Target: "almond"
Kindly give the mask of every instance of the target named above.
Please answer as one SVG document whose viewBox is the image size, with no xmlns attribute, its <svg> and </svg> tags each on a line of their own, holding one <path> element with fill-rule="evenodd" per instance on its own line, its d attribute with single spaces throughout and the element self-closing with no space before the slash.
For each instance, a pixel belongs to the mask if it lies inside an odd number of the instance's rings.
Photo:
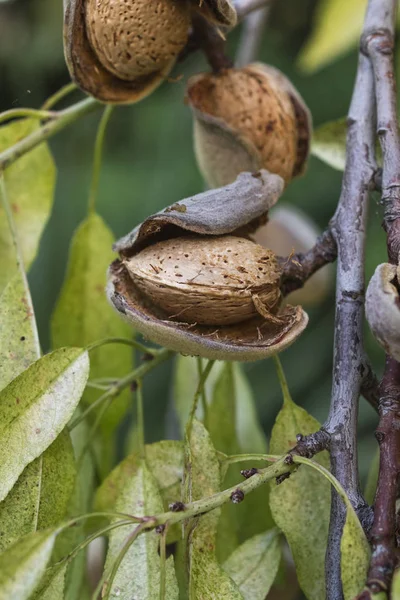
<svg viewBox="0 0 400 600">
<path fill-rule="evenodd" d="M 261 314 L 266 319 L 276 323 L 280 319 L 274 316 L 279 307 L 280 295 L 279 286 L 280 272 L 274 253 L 247 239 L 234 236 L 216 236 L 192 237 L 185 236 L 159 242 L 146 248 L 134 256 L 123 261 L 133 281 L 142 294 L 156 306 L 162 309 L 168 317 L 181 322 L 223 326 L 242 322 Z"/>
</svg>

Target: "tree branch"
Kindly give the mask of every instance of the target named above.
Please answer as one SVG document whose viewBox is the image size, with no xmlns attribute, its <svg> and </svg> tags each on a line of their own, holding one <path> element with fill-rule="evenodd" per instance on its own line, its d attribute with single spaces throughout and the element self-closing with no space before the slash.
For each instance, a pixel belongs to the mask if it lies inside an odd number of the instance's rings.
<svg viewBox="0 0 400 600">
<path fill-rule="evenodd" d="M 330 412 L 324 428 L 330 436 L 331 473 L 340 481 L 356 511 L 361 512 L 366 506 L 359 487 L 356 435 L 357 429 L 358 403 L 362 381 L 363 347 L 364 285 L 365 235 L 369 189 L 372 184 L 376 168 L 374 153 L 375 133 L 374 127 L 375 121 L 374 84 L 371 65 L 364 55 L 360 54 L 356 80 L 348 118 L 346 162 L 339 204 L 331 227 L 338 251 L 333 380 Z M 341 576 L 340 545 L 345 516 L 345 510 L 337 494 L 333 492 L 332 497 L 330 529 L 326 559 L 326 580 L 327 600 L 343 600 Z"/>
<path fill-rule="evenodd" d="M 393 57 L 397 2 L 393 0 L 369 0 L 364 34 L 361 43 L 361 49 L 370 60 L 373 67 L 378 120 L 377 129 L 383 155 L 382 186 L 382 202 L 384 206 L 384 227 L 387 234 L 387 246 L 389 261 L 396 266 L 399 262 L 400 240 L 400 138 L 398 128 L 395 71 Z M 380 420 L 376 435 L 380 448 L 380 465 L 374 512 L 374 522 L 371 532 L 372 554 L 367 583 L 367 590 L 359 597 L 367 600 L 375 593 L 389 590 L 396 561 L 396 506 L 400 469 L 400 364 L 387 355 L 385 372 L 381 383 L 379 405 Z"/>
</svg>

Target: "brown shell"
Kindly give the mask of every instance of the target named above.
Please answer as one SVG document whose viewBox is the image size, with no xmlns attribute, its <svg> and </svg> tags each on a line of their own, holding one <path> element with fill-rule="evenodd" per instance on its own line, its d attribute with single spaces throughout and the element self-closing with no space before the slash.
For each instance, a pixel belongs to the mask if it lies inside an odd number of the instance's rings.
<svg viewBox="0 0 400 600">
<path fill-rule="evenodd" d="M 278 315 L 279 321 L 272 322 L 259 315 L 237 324 L 219 326 L 209 326 L 173 320 L 143 292 L 131 277 L 126 266 L 128 260 L 163 240 L 179 240 L 190 233 L 208 237 L 229 234 L 244 236 L 265 221 L 267 211 L 275 203 L 283 189 L 283 180 L 278 176 L 262 171 L 256 174 L 242 173 L 235 182 L 224 188 L 212 190 L 179 202 L 152 216 L 113 246 L 120 254 L 120 260 L 116 260 L 110 267 L 107 293 L 112 306 L 142 334 L 155 342 L 185 354 L 201 355 L 207 358 L 226 360 L 256 360 L 279 352 L 291 344 L 307 325 L 308 317 L 300 307 L 286 306 Z"/>
<path fill-rule="evenodd" d="M 154 3 L 147 0 L 132 0 L 128 3 L 121 0 L 86 0 L 85 5 L 86 30 L 89 41 L 97 57 L 105 68 L 119 78 L 130 81 L 159 72 L 175 62 L 176 58 L 187 42 L 190 23 L 189 6 L 186 1 L 168 0 L 158 0 Z"/>
<path fill-rule="evenodd" d="M 230 69 L 217 74 L 202 74 L 192 77 L 189 81 L 187 91 L 187 99 L 193 110 L 195 121 L 194 128 L 195 150 L 200 169 L 209 185 L 214 186 L 225 185 L 231 181 L 243 170 L 264 168 L 283 177 L 286 182 L 302 171 L 308 152 L 308 142 L 310 134 L 310 120 L 309 113 L 300 97 L 287 79 L 277 69 L 255 63 L 241 69 Z"/>
<path fill-rule="evenodd" d="M 125 265 L 134 282 L 146 297 L 165 312 L 171 318 L 180 321 L 210 325 L 228 325 L 241 322 L 256 316 L 258 311 L 253 301 L 254 295 L 263 304 L 266 312 L 276 312 L 280 297 L 279 285 L 280 271 L 274 254 L 249 240 L 233 236 L 213 237 L 186 236 L 160 242 L 148 247 L 138 254 L 125 261 Z"/>
<path fill-rule="evenodd" d="M 137 74 L 130 81 L 114 74 L 121 69 L 125 77 L 128 70 L 128 64 L 135 63 L 135 58 L 129 59 L 126 53 L 131 54 L 128 48 L 133 37 L 142 35 L 133 29 L 127 29 L 123 35 L 124 21 L 118 19 L 118 9 L 114 9 L 113 15 L 117 21 L 115 33 L 123 37 L 122 55 L 118 58 L 118 50 L 113 49 L 108 56 L 102 55 L 101 59 L 105 61 L 106 67 L 101 61 L 92 47 L 98 48 L 99 41 L 94 41 L 104 35 L 112 38 L 111 47 L 114 39 L 113 32 L 110 24 L 103 27 L 100 18 L 97 30 L 92 32 L 90 43 L 86 27 L 85 10 L 87 0 L 64 0 L 64 51 L 66 60 L 72 79 L 86 92 L 103 102 L 118 103 L 131 103 L 136 102 L 148 95 L 166 78 L 174 65 L 176 57 L 180 50 L 183 42 L 183 33 L 185 17 L 189 26 L 189 18 L 186 3 L 179 0 L 175 1 L 182 6 L 177 23 L 178 36 L 175 56 L 173 56 L 172 39 L 167 29 L 165 37 L 165 42 L 161 42 L 159 37 L 152 43 L 157 44 L 158 49 L 154 58 L 154 71 L 150 72 L 150 60 L 138 70 Z M 131 6 L 127 15 L 131 22 L 135 18 L 135 13 Z M 110 64 L 116 58 L 120 68 L 110 70 Z M 142 8 L 145 7 L 146 13 L 150 4 L 147 0 L 141 0 Z M 162 46 L 165 43 L 165 60 L 161 60 Z M 136 37 L 137 47 L 143 55 L 139 42 Z M 162 0 L 171 3 L 173 0 Z M 88 11 L 89 19 L 92 11 Z M 100 15 L 105 18 L 105 12 Z M 159 1 L 154 6 L 159 6 Z"/>
</svg>

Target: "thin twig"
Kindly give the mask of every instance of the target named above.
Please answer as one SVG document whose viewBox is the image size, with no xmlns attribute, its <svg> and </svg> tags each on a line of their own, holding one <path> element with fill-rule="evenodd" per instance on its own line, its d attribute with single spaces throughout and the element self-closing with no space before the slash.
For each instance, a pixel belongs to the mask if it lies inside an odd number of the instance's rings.
<svg viewBox="0 0 400 600">
<path fill-rule="evenodd" d="M 109 104 L 104 110 L 98 127 L 94 149 L 94 153 L 92 173 L 92 178 L 88 201 L 88 212 L 91 213 L 95 211 L 95 208 L 99 185 L 104 146 L 105 138 L 107 128 L 114 106 Z"/>
<path fill-rule="evenodd" d="M 346 164 L 339 203 L 331 228 L 338 251 L 333 378 L 330 412 L 323 429 L 330 435 L 330 452 L 332 473 L 343 486 L 355 510 L 360 511 L 367 506 L 360 492 L 357 459 L 357 430 L 358 400 L 362 384 L 363 344 L 365 235 L 369 191 L 376 169 L 374 153 L 375 135 L 375 110 L 373 73 L 368 59 L 360 53 L 356 81 L 348 117 Z M 326 562 L 326 600 L 342 600 L 343 596 L 341 577 L 341 558 L 340 545 L 345 516 L 345 510 L 337 494 L 333 492 L 332 497 L 330 526 Z"/>
</svg>

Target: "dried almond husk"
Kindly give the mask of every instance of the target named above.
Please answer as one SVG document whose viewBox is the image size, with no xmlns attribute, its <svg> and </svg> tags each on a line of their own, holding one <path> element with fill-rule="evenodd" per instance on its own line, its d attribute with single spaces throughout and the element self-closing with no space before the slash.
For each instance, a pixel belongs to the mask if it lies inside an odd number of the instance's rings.
<svg viewBox="0 0 400 600">
<path fill-rule="evenodd" d="M 168 76 L 188 39 L 193 11 L 197 10 L 210 20 L 223 25 L 233 25 L 236 20 L 236 13 L 228 0 L 205 0 L 199 3 L 192 0 L 128 0 L 64 0 L 64 48 L 66 60 L 72 79 L 86 92 L 103 102 L 118 103 L 131 103 L 136 102 L 148 95 Z"/>
<path fill-rule="evenodd" d="M 293 342 L 306 326 L 308 317 L 301 307 L 286 306 L 279 311 L 279 279 L 280 271 L 273 254 L 257 246 L 248 236 L 266 221 L 268 209 L 277 201 L 284 187 L 282 179 L 265 171 L 254 174 L 244 173 L 232 184 L 221 189 L 212 190 L 174 204 L 149 218 L 113 246 L 120 256 L 110 267 L 107 292 L 111 303 L 117 311 L 148 339 L 179 352 L 222 360 L 256 360 L 281 351 Z M 202 268 L 206 269 L 206 290 L 193 284 Z M 269 266 L 267 274 L 262 264 L 256 261 L 265 258 Z M 226 257 L 236 252 L 238 256 L 231 260 Z M 181 289 L 177 283 L 178 279 L 184 281 Z M 250 253 L 257 255 L 255 261 L 251 260 Z M 247 248 L 243 253 L 233 248 Z M 244 266 L 247 274 L 237 269 Z M 192 311 L 193 302 L 198 306 Z"/>
<path fill-rule="evenodd" d="M 191 106 L 194 117 L 194 137 L 195 151 L 199 167 L 209 187 L 219 187 L 231 182 L 243 171 L 263 168 L 278 174 L 287 182 L 304 171 L 309 149 L 311 126 L 311 116 L 303 100 L 288 79 L 275 68 L 259 63 L 254 63 L 240 69 L 225 69 L 218 73 L 205 73 L 194 76 L 189 80 L 187 88 L 187 102 Z"/>
<path fill-rule="evenodd" d="M 366 296 L 366 317 L 370 327 L 375 337 L 385 350 L 386 353 L 392 356 L 395 360 L 400 361 L 400 301 L 399 292 L 400 270 L 399 266 L 394 265 L 387 263 L 378 265 L 368 285 Z"/>
</svg>

